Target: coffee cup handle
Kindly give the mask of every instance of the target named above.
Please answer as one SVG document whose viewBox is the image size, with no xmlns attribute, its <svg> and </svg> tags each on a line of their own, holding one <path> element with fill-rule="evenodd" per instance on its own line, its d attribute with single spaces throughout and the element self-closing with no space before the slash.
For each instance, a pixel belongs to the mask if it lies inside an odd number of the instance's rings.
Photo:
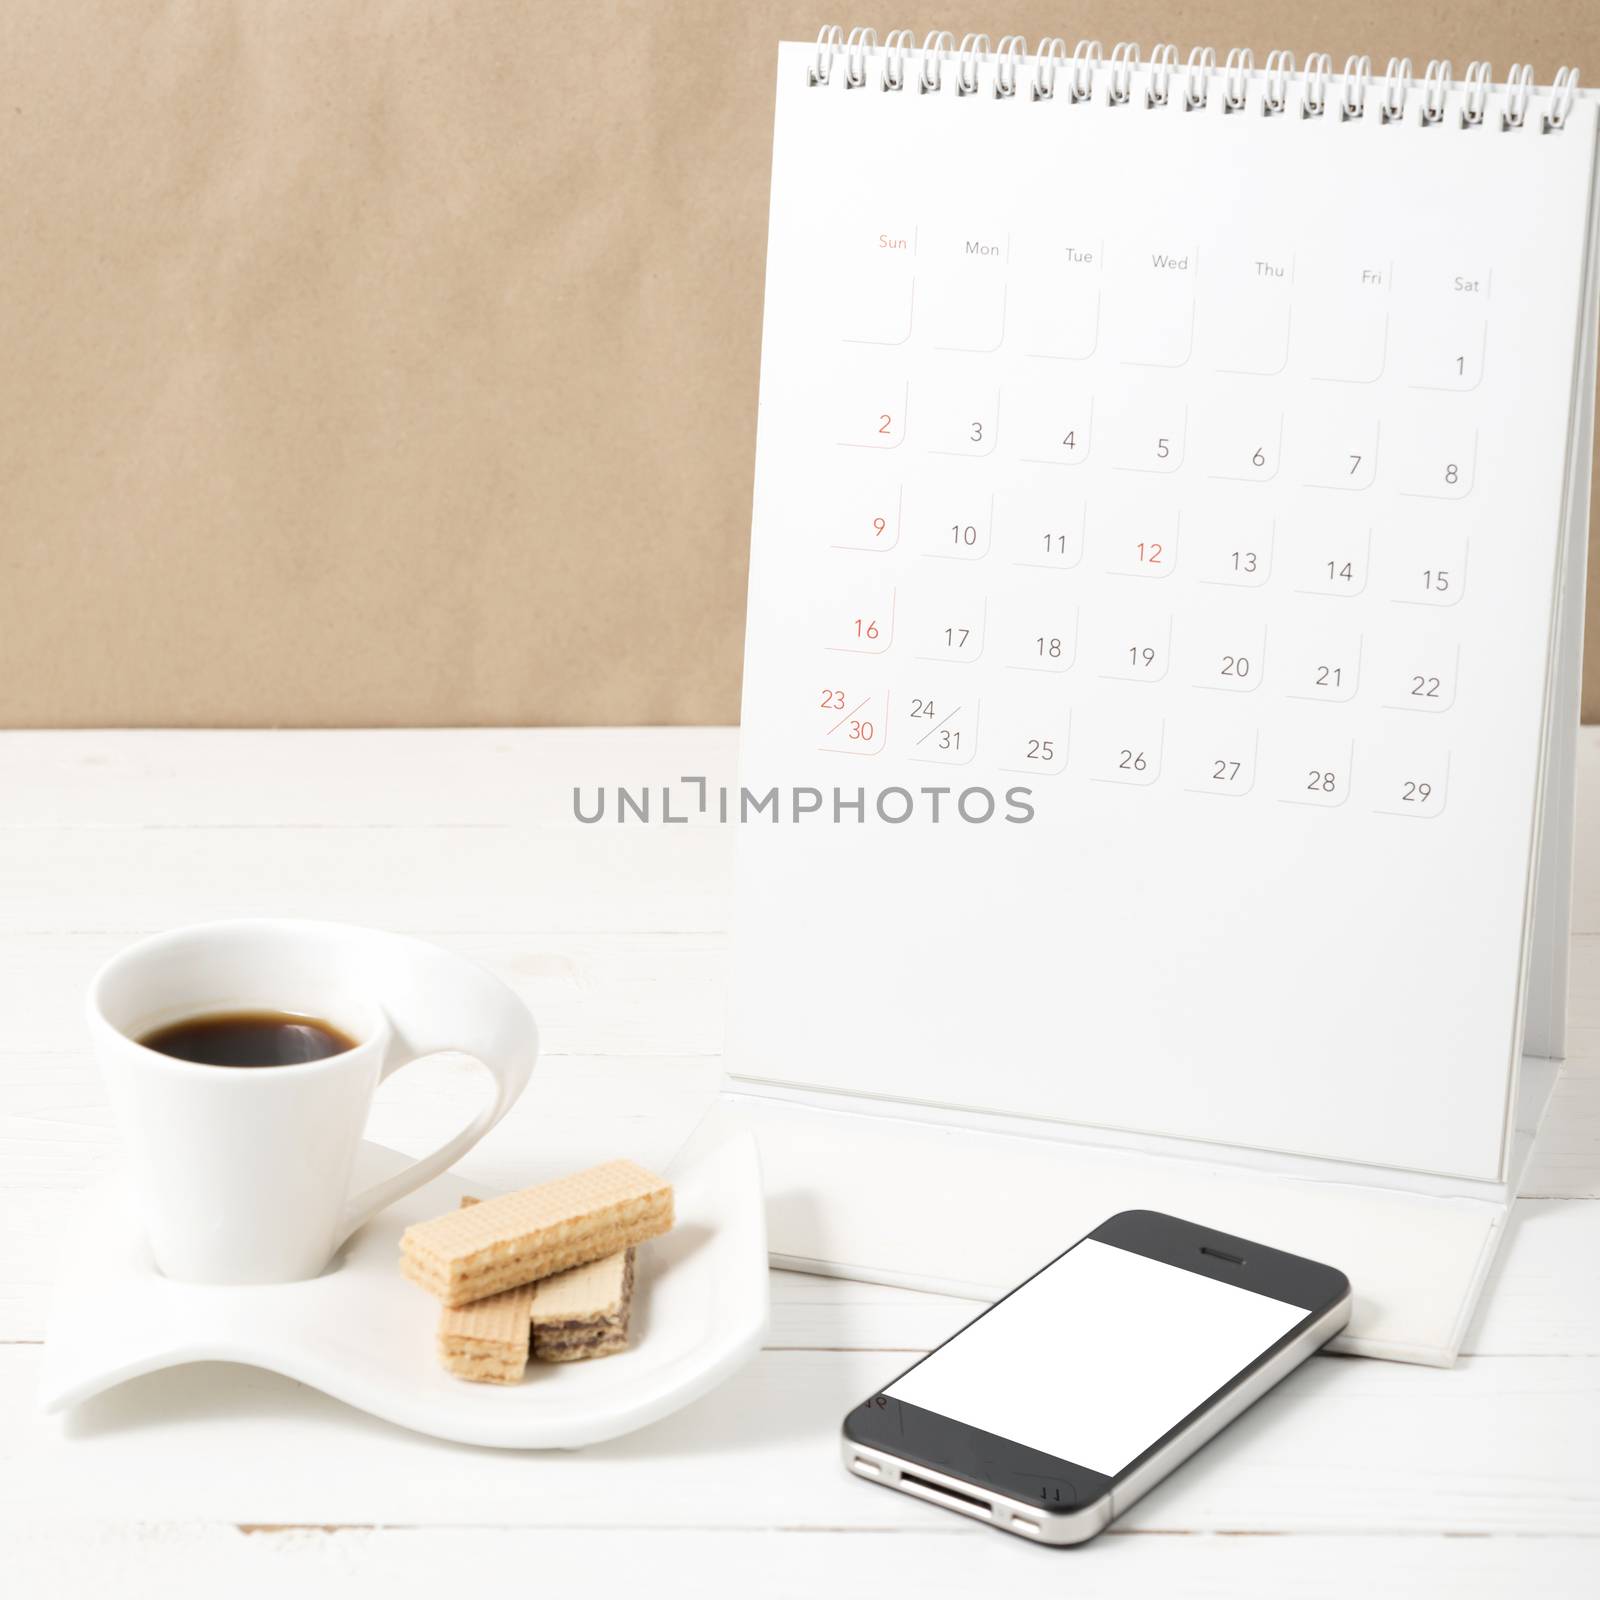
<svg viewBox="0 0 1600 1600">
<path fill-rule="evenodd" d="M 538 1030 L 525 1004 L 509 987 L 480 967 L 450 953 L 406 939 L 396 939 L 375 985 L 390 1031 L 379 1082 L 423 1056 L 455 1051 L 473 1057 L 491 1079 L 492 1093 L 471 1122 L 427 1156 L 349 1198 L 338 1237 L 341 1244 L 380 1211 L 452 1166 L 501 1120 L 526 1087 L 538 1056 Z"/>
</svg>

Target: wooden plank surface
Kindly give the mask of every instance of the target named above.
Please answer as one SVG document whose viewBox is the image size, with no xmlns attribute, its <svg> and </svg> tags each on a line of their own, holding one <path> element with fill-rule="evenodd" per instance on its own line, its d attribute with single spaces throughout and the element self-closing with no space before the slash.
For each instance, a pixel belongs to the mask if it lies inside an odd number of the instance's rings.
<svg viewBox="0 0 1600 1600">
<path fill-rule="evenodd" d="M 115 1572 L 117 1600 L 167 1600 L 192 1594 L 254 1600 L 371 1592 L 392 1600 L 437 1600 L 449 1594 L 548 1592 L 589 1596 L 636 1594 L 645 1574 L 651 1600 L 699 1600 L 722 1595 L 794 1600 L 849 1594 L 966 1600 L 985 1595 L 1071 1595 L 1076 1600 L 1119 1600 L 1138 1595 L 1226 1600 L 1254 1594 L 1310 1600 L 1349 1600 L 1356 1578 L 1362 1600 L 1412 1600 L 1437 1594 L 1455 1600 L 1503 1600 L 1509 1596 L 1576 1596 L 1592 1592 L 1594 1545 L 1583 1538 L 1491 1540 L 1412 1536 L 1259 1538 L 1234 1534 L 1146 1538 L 1117 1529 L 1089 1546 L 1064 1552 L 1036 1549 L 949 1517 L 937 1528 L 889 1531 L 713 1530 L 608 1530 L 601 1541 L 591 1531 L 409 1528 L 237 1527 L 192 1523 L 128 1526 L 97 1522 L 23 1530 L 8 1554 L 21 1594 L 97 1594 Z"/>
<path fill-rule="evenodd" d="M 652 1571 L 664 1595 L 704 1590 L 709 1573 L 730 1592 L 807 1595 L 898 1591 L 1126 1594 L 1588 1595 L 1600 1549 L 1600 939 L 1600 857 L 1594 849 L 1600 734 L 1586 733 L 1572 1016 L 1574 1048 L 1462 1363 L 1452 1372 L 1319 1357 L 1135 1510 L 1119 1534 L 1065 1558 L 1025 1547 L 844 1475 L 833 1442 L 842 1410 L 972 1315 L 972 1302 L 780 1272 L 767 1351 L 716 1394 L 630 1439 L 578 1453 L 530 1456 L 449 1447 L 376 1422 L 286 1380 L 240 1367 L 202 1367 L 140 1379 L 63 1420 L 38 1417 L 31 1405 L 53 1260 L 79 1192 L 108 1169 L 117 1144 L 79 1020 L 83 983 L 103 959 L 140 931 L 202 916 L 277 910 L 371 922 L 431 936 L 501 973 L 539 1014 L 549 1051 L 525 1100 L 464 1165 L 484 1185 L 512 1186 L 529 1149 L 558 1145 L 576 1163 L 622 1152 L 662 1162 L 692 1128 L 719 1078 L 729 834 L 701 817 L 676 828 L 581 827 L 570 818 L 574 785 L 664 786 L 692 798 L 685 776 L 732 782 L 732 736 L 725 730 L 459 734 L 0 734 L 0 1542 L 29 1596 L 49 1577 L 64 1592 L 280 1594 L 300 1589 L 411 1595 L 527 1567 L 529 1580 L 607 1592 L 606 1570 Z M 401 1149 L 425 1149 L 472 1094 L 472 1064 L 442 1057 L 406 1070 L 381 1091 L 372 1133 Z"/>
<path fill-rule="evenodd" d="M 576 1452 L 530 1453 L 454 1448 L 375 1420 L 271 1373 L 225 1364 L 178 1369 L 133 1381 L 82 1406 L 64 1422 L 29 1414 L 39 1346 L 0 1347 L 0 1412 L 7 1420 L 0 1460 L 0 1515 L 23 1521 L 33 1508 L 93 1508 L 120 1521 L 554 1527 L 936 1528 L 949 1513 L 853 1479 L 840 1468 L 836 1431 L 843 1413 L 903 1369 L 909 1357 L 896 1351 L 768 1350 L 703 1401 L 629 1437 Z M 1594 1534 L 1600 1509 L 1600 1360 L 1584 1357 L 1470 1357 L 1425 1385 L 1412 1367 L 1345 1356 L 1312 1359 L 1208 1446 L 1204 1466 L 1174 1474 L 1128 1513 L 1123 1525 L 1148 1532 Z"/>
</svg>

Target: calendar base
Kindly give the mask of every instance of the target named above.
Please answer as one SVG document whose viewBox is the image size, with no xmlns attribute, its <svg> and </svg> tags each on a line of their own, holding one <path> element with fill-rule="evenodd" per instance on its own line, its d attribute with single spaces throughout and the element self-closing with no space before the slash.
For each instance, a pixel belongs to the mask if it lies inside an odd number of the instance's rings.
<svg viewBox="0 0 1600 1600">
<path fill-rule="evenodd" d="M 750 1128 L 760 1147 L 768 1206 L 769 1247 L 773 1266 L 987 1300 L 995 1298 L 1111 1214 L 1134 1207 L 1165 1211 L 1336 1265 L 1350 1277 L 1357 1297 L 1354 1317 L 1332 1348 L 1340 1352 L 1448 1367 L 1459 1353 L 1509 1214 L 1509 1188 L 1464 1195 L 1382 1186 L 1391 1175 L 1372 1173 L 1366 1181 L 1340 1181 L 1230 1163 L 1219 1150 L 1202 1160 L 1111 1145 L 924 1121 L 893 1109 L 807 1103 L 734 1088 L 724 1095 L 691 1142 L 721 1137 L 729 1121 Z M 1556 1071 L 1554 1062 L 1524 1062 L 1517 1166 L 1524 1164 Z"/>
</svg>

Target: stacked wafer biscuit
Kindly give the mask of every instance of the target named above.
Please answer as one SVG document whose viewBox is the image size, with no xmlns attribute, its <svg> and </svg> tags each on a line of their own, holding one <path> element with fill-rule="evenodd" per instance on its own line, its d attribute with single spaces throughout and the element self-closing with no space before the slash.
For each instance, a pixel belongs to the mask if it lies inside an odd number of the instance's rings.
<svg viewBox="0 0 1600 1600">
<path fill-rule="evenodd" d="M 529 1358 L 566 1362 L 610 1354 L 626 1347 L 636 1246 L 671 1229 L 674 1197 L 670 1185 L 629 1161 L 617 1161 L 479 1204 L 464 1200 L 461 1209 L 407 1229 L 401 1240 L 401 1271 L 444 1302 L 438 1329 L 439 1359 L 448 1370 L 472 1381 L 508 1384 L 520 1381 Z"/>
</svg>

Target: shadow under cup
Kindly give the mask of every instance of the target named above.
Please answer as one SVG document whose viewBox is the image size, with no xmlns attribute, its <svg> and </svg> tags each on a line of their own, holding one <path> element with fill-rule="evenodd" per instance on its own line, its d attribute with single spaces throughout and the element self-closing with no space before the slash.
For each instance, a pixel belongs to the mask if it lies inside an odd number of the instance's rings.
<svg viewBox="0 0 1600 1600">
<path fill-rule="evenodd" d="M 204 1283 L 283 1282 L 318 1275 L 347 1233 L 352 1166 L 391 1037 L 361 930 L 288 922 L 239 922 L 196 926 L 154 936 L 127 949 L 105 966 L 89 994 L 89 1022 L 99 1063 L 126 1146 L 136 1199 L 158 1267 L 169 1277 Z M 353 1048 L 308 1062 L 255 1070 L 212 1066 L 168 1056 L 137 1042 L 164 1026 L 209 1015 L 245 1011 L 290 1012 L 325 1020 L 356 1042 Z"/>
</svg>

